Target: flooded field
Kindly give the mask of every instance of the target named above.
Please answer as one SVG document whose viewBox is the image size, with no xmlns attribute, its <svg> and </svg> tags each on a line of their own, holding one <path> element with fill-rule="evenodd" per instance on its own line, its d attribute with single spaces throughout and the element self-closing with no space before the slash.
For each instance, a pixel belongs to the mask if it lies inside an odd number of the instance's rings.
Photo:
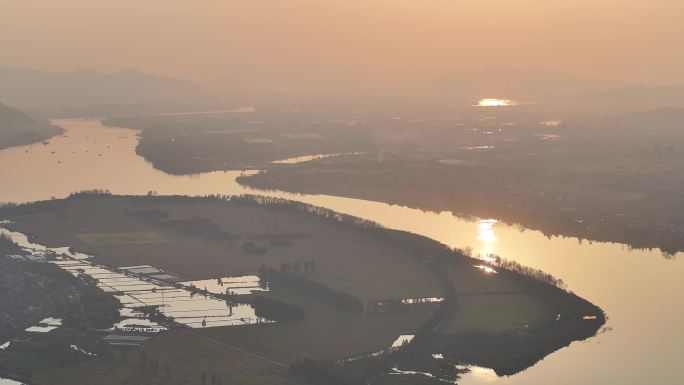
<svg viewBox="0 0 684 385">
<path fill-rule="evenodd" d="M 0 234 L 8 236 L 33 258 L 33 262 L 53 263 L 75 276 L 84 275 L 95 280 L 98 287 L 116 297 L 123 306 L 120 314 L 124 319 L 112 328 L 126 331 L 159 332 L 167 328 L 149 320 L 138 308 L 148 306 L 158 307 L 160 313 L 177 323 L 193 328 L 240 325 L 269 322 L 256 316 L 251 305 L 226 301 L 210 295 L 196 293 L 189 289 L 191 284 L 176 286 L 150 276 L 140 275 L 144 273 L 158 273 L 158 270 L 147 267 L 135 269 L 130 267 L 114 269 L 96 265 L 88 260 L 89 255 L 69 253 L 68 247 L 51 248 L 30 242 L 24 234 L 7 230 L 0 227 Z M 61 320 L 47 319 L 28 329 L 27 332 L 48 332 L 60 326 Z M 247 281 L 243 278 L 234 278 L 226 277 L 227 284 L 243 285 L 242 295 L 250 289 L 244 286 L 245 282 L 250 282 L 258 288 L 259 284 L 258 279 Z"/>
<path fill-rule="evenodd" d="M 32 326 L 24 330 L 27 332 L 38 333 L 45 333 L 49 332 L 58 328 L 62 325 L 62 319 L 49 317 L 38 322 L 37 326 Z"/>
<path fill-rule="evenodd" d="M 269 289 L 261 286 L 259 277 L 251 275 L 252 276 L 229 277 L 201 280 L 180 282 L 183 286 L 194 287 L 215 294 L 219 294 L 238 295 L 249 294 L 255 291 L 266 291 Z"/>
</svg>

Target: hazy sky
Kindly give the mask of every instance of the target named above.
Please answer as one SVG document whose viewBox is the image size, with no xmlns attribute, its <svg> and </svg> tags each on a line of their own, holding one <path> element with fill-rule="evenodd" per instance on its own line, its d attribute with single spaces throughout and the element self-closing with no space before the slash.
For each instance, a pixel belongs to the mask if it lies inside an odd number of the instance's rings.
<svg viewBox="0 0 684 385">
<path fill-rule="evenodd" d="M 439 83 L 461 69 L 484 68 L 546 69 L 584 77 L 633 84 L 684 84 L 684 0 L 0 0 L 0 65 L 67 71 L 89 67 L 107 72 L 129 68 L 193 79 L 215 88 L 226 87 L 235 90 L 323 90 L 357 86 L 402 88 L 425 83 Z"/>
</svg>

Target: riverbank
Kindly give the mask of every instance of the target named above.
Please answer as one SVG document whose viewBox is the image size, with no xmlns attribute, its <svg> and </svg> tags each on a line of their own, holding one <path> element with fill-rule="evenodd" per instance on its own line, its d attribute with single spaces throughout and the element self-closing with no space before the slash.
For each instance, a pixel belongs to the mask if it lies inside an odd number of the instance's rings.
<svg viewBox="0 0 684 385">
<path fill-rule="evenodd" d="M 421 352 L 441 353 L 453 363 L 491 365 L 498 373 L 506 374 L 520 371 L 562 346 L 596 333 L 605 320 L 602 310 L 576 296 L 546 283 L 491 265 L 491 272 L 477 267 L 483 263 L 429 239 L 407 233 L 387 230 L 368 222 L 299 203 L 263 198 L 232 199 L 172 197 L 121 197 L 97 194 L 82 194 L 65 199 L 5 208 L 0 214 L 15 221 L 7 226 L 32 235 L 33 241 L 53 245 L 67 245 L 96 256 L 97 261 L 114 267 L 144 263 L 159 267 L 180 276 L 207 279 L 244 273 L 257 274 L 261 266 L 303 265 L 315 260 L 315 273 L 297 273 L 337 291 L 346 292 L 364 302 L 365 311 L 359 316 L 334 309 L 329 302 L 307 297 L 292 291 L 274 291 L 268 296 L 302 307 L 309 314 L 308 321 L 281 324 L 210 328 L 199 332 L 211 340 L 192 338 L 181 332 L 165 333 L 149 345 L 148 354 L 173 368 L 172 379 L 231 369 L 213 362 L 202 362 L 200 352 L 210 348 L 212 339 L 241 348 L 289 366 L 296 357 L 328 361 L 353 357 L 382 350 L 401 334 L 417 334 L 432 313 L 445 306 L 451 309 L 437 319 L 438 329 L 428 328 L 428 345 L 422 345 Z M 40 384 L 65 384 L 83 375 L 93 379 L 102 374 L 102 362 L 38 375 Z M 185 217 L 206 220 L 232 236 L 230 241 L 169 226 L 163 222 L 183 220 Z M 375 302 L 441 296 L 443 305 L 414 305 L 425 310 L 415 311 L 405 305 L 388 312 L 370 305 Z M 150 378 L 148 372 L 138 373 L 132 357 L 127 360 L 104 360 L 129 376 Z M 274 233 L 309 234 L 284 245 L 259 235 Z M 267 250 L 261 255 L 250 254 L 237 244 L 248 240 Z M 155 243 L 148 238 L 112 237 L 118 233 L 160 234 Z M 86 232 L 110 235 L 106 238 L 83 237 Z M 467 349 L 462 343 L 463 336 L 473 336 Z M 152 216 L 168 219 L 149 220 L 151 213 L 166 213 Z M 288 370 L 278 374 L 292 380 Z M 180 370 L 179 362 L 192 362 Z M 517 306 L 501 307 L 507 301 Z M 174 348 L 182 341 L 184 349 Z"/>
<path fill-rule="evenodd" d="M 364 130 L 345 126 L 343 122 L 332 121 L 317 125 L 301 116 L 276 113 L 256 114 L 252 111 L 234 111 L 214 114 L 195 114 L 168 116 L 147 116 L 124 118 L 110 118 L 102 121 L 103 126 L 133 128 L 140 131 L 136 152 L 160 170 L 174 175 L 193 174 L 202 172 L 261 168 L 274 161 L 316 154 L 331 154 L 363 151 L 372 147 L 368 135 Z"/>
<path fill-rule="evenodd" d="M 406 110 L 396 118 L 374 116 L 367 111 L 327 111 L 328 119 L 322 119 L 320 111 L 258 111 L 217 115 L 191 115 L 180 117 L 144 117 L 108 119 L 103 124 L 142 129 L 136 151 L 160 170 L 178 175 L 220 170 L 269 169 L 269 174 L 241 180 L 246 186 L 308 194 L 323 194 L 373 200 L 438 212 L 448 211 L 460 216 L 492 218 L 538 230 L 549 236 L 575 237 L 591 241 L 623 243 L 641 249 L 659 248 L 667 258 L 684 249 L 684 217 L 681 169 L 684 165 L 681 148 L 684 143 L 678 124 L 683 110 L 666 109 L 600 118 L 577 118 L 573 121 L 535 121 L 535 113 L 522 109 L 488 111 L 477 109 L 470 111 L 442 111 L 434 116 L 411 116 Z M 294 156 L 355 151 L 355 156 L 315 161 L 296 165 L 270 164 L 272 160 Z"/>
<path fill-rule="evenodd" d="M 504 222 L 538 230 L 549 236 L 575 237 L 591 241 L 623 243 L 636 248 L 660 248 L 666 257 L 684 249 L 684 230 L 679 217 L 672 209 L 681 205 L 682 200 L 678 192 L 657 190 L 645 192 L 605 186 L 598 176 L 580 185 L 557 178 L 543 180 L 528 177 L 517 180 L 498 174 L 497 170 L 473 164 L 456 165 L 427 160 L 399 158 L 385 153 L 379 163 L 377 155 L 353 156 L 273 168 L 258 174 L 238 177 L 238 182 L 248 187 L 266 190 L 282 190 L 294 193 L 335 195 L 382 202 L 438 212 L 449 211 L 459 216 L 497 219 Z"/>
</svg>

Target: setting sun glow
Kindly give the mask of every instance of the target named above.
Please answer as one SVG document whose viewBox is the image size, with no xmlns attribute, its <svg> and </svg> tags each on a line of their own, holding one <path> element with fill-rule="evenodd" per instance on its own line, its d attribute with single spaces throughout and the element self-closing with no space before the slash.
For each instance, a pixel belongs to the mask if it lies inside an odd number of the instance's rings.
<svg viewBox="0 0 684 385">
<path fill-rule="evenodd" d="M 481 107 L 497 107 L 512 106 L 517 104 L 512 100 L 506 99 L 487 98 L 479 100 L 476 106 Z"/>
</svg>

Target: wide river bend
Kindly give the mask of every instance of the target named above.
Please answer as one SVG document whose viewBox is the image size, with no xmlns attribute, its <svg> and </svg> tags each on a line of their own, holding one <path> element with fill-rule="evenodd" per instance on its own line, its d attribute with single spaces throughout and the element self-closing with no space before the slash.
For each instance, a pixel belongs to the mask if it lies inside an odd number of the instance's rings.
<svg viewBox="0 0 684 385">
<path fill-rule="evenodd" d="M 135 153 L 138 131 L 121 128 L 107 128 L 93 120 L 62 120 L 54 122 L 67 130 L 65 134 L 42 143 L 0 150 L 0 202 L 25 202 L 66 196 L 73 192 L 88 189 L 106 189 L 115 194 L 147 194 L 149 190 L 162 194 L 205 195 L 210 194 L 259 194 L 301 201 L 378 222 L 386 227 L 409 231 L 429 237 L 454 247 L 471 247 L 475 255 L 493 253 L 545 271 L 563 279 L 571 290 L 603 308 L 609 317 L 606 331 L 587 341 L 575 343 L 545 358 L 542 362 L 515 376 L 498 378 L 489 370 L 477 368 L 459 383 L 468 385 L 473 384 L 575 385 L 580 384 L 680 384 L 682 380 L 684 337 L 684 257 L 681 253 L 667 259 L 657 250 L 633 250 L 621 244 L 580 241 L 576 238 L 546 237 L 540 232 L 498 222 L 493 218 L 478 220 L 457 217 L 448 212 L 434 213 L 378 202 L 323 195 L 301 195 L 275 191 L 261 191 L 243 187 L 234 181 L 240 172 L 210 172 L 187 176 L 173 176 L 160 171 Z"/>
</svg>

